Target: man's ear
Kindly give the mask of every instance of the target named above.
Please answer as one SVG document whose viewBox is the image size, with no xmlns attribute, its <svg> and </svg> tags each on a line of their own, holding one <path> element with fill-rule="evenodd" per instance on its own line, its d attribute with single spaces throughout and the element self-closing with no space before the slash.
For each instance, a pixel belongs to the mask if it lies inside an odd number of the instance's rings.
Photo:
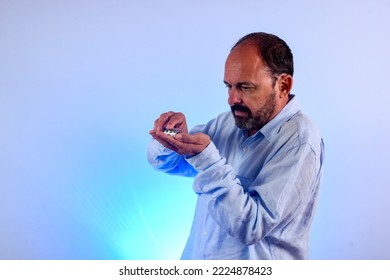
<svg viewBox="0 0 390 280">
<path fill-rule="evenodd" d="M 284 73 L 279 76 L 277 81 L 277 85 L 279 92 L 279 98 L 283 98 L 287 96 L 291 92 L 293 84 L 293 78 L 291 75 Z"/>
</svg>

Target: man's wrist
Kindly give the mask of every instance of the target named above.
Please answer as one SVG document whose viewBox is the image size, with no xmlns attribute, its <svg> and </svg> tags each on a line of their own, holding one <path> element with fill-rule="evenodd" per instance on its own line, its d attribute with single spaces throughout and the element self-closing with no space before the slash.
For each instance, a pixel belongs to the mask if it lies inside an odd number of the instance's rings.
<svg viewBox="0 0 390 280">
<path fill-rule="evenodd" d="M 210 142 L 208 146 L 201 152 L 195 155 L 191 156 L 185 156 L 186 161 L 192 165 L 197 171 L 201 171 L 206 169 L 210 166 L 217 162 L 221 159 L 219 152 L 213 142 Z"/>
</svg>

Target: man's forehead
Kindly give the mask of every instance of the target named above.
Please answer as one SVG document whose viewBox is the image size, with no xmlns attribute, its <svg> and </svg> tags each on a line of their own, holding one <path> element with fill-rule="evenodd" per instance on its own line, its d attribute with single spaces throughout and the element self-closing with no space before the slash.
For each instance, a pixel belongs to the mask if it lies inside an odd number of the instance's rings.
<svg viewBox="0 0 390 280">
<path fill-rule="evenodd" d="M 241 44 L 243 45 L 239 45 L 230 52 L 226 60 L 226 62 L 225 66 L 232 67 L 248 68 L 257 67 L 265 68 L 266 66 L 262 59 L 258 53 L 257 48 L 252 44 Z"/>
<path fill-rule="evenodd" d="M 269 73 L 269 68 L 265 65 L 263 61 L 256 52 L 255 50 L 251 49 L 246 49 L 238 50 L 234 49 L 227 58 L 225 65 L 225 74 L 229 74 L 238 75 L 236 74 L 245 75 L 249 75 L 258 74 L 262 72 Z"/>
</svg>

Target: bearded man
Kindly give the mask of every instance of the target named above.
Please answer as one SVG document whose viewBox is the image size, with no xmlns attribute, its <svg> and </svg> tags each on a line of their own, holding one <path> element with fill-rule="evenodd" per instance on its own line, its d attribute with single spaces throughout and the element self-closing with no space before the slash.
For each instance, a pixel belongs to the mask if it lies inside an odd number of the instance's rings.
<svg viewBox="0 0 390 280">
<path fill-rule="evenodd" d="M 153 138 L 148 147 L 147 159 L 155 169 L 171 174 L 194 177 L 193 190 L 198 195 L 192 228 L 181 258 L 186 259 L 307 259 L 309 255 L 310 230 L 318 199 L 324 153 L 324 145 L 318 129 L 315 125 L 301 110 L 295 96 L 291 92 L 293 84 L 293 55 L 285 41 L 272 34 L 258 32 L 246 35 L 237 42 L 230 51 L 225 63 L 224 80 L 228 93 L 228 103 L 232 111 L 222 113 L 214 119 L 203 125 L 199 125 L 188 131 L 185 115 L 179 112 L 167 112 L 160 115 L 150 133 Z M 166 134 L 163 130 L 176 131 L 172 134 Z"/>
</svg>

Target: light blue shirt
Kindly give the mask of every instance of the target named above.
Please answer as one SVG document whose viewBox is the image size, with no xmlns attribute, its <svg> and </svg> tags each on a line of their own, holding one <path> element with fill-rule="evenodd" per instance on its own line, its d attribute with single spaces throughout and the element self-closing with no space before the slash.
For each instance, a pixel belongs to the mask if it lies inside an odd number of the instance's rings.
<svg viewBox="0 0 390 280">
<path fill-rule="evenodd" d="M 307 259 L 309 252 L 310 228 L 317 203 L 322 169 L 324 146 L 318 129 L 300 109 L 294 96 L 293 97 L 280 113 L 254 135 L 247 137 L 247 133 L 237 127 L 231 112 L 226 112 L 204 125 L 196 126 L 190 133 L 202 132 L 210 136 L 212 141 L 204 151 L 192 157 L 181 156 L 164 147 L 153 139 L 148 148 L 148 159 L 153 167 L 166 173 L 194 177 L 193 188 L 198 197 L 191 231 L 181 259 Z"/>
</svg>

